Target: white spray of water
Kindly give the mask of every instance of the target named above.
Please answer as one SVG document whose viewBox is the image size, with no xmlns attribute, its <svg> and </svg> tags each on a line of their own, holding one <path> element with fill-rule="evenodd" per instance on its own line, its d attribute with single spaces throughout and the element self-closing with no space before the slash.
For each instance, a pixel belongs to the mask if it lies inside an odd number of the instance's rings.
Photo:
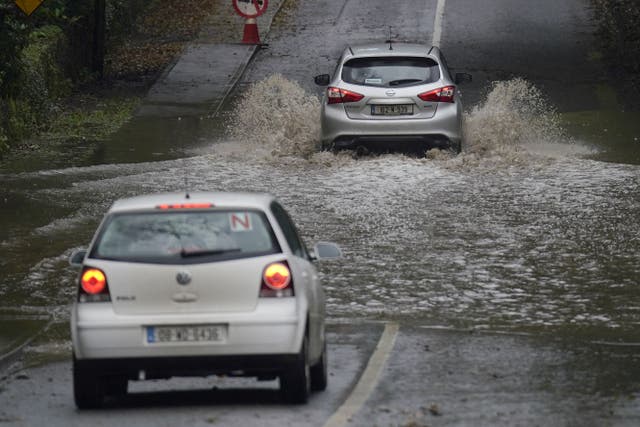
<svg viewBox="0 0 640 427">
<path fill-rule="evenodd" d="M 444 151 L 432 150 L 427 153 L 426 162 L 435 161 L 446 167 L 479 167 L 492 169 L 532 162 L 532 157 L 565 157 L 570 154 L 576 154 L 575 149 L 558 148 L 571 146 L 560 125 L 559 116 L 555 109 L 532 83 L 520 78 L 493 83 L 484 101 L 465 114 L 464 126 L 465 144 L 463 154 L 456 156 Z M 335 155 L 318 152 L 320 101 L 317 96 L 308 93 L 297 83 L 275 74 L 250 86 L 244 93 L 234 109 L 227 127 L 227 134 L 235 141 L 232 146 L 220 147 L 218 151 L 229 157 L 236 155 L 246 158 L 251 152 L 253 159 L 286 157 L 288 162 L 297 161 L 338 165 L 354 161 L 349 154 Z"/>
<path fill-rule="evenodd" d="M 542 154 L 551 146 L 571 142 L 564 132 L 560 124 L 559 116 L 554 106 L 547 101 L 539 89 L 529 82 L 519 77 L 511 80 L 494 82 L 484 101 L 465 115 L 464 126 L 466 162 L 474 159 L 487 161 L 487 160 L 511 163 L 519 163 L 528 160 L 531 153 Z"/>
<path fill-rule="evenodd" d="M 298 83 L 288 80 L 281 75 L 275 74 L 250 86 L 244 93 L 234 109 L 227 130 L 230 137 L 245 144 L 249 144 L 260 152 L 265 150 L 273 156 L 296 156 L 307 158 L 316 151 L 318 141 L 320 124 L 319 120 L 320 102 L 316 96 L 306 93 Z"/>
</svg>

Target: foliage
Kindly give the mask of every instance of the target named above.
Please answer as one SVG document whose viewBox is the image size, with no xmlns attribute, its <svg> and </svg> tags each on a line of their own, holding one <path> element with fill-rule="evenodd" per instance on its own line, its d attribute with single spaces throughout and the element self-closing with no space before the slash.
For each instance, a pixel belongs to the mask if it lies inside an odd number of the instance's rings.
<svg viewBox="0 0 640 427">
<path fill-rule="evenodd" d="M 91 70 L 94 44 L 94 0 L 46 0 L 27 18 L 12 0 L 0 0 L 0 155 L 12 144 L 37 132 L 45 130 L 55 126 L 74 135 L 81 135 L 83 120 L 88 124 L 84 127 L 94 133 L 109 132 L 108 122 L 121 123 L 131 111 L 132 99 L 149 84 L 183 47 L 184 43 L 196 36 L 201 25 L 211 12 L 228 0 L 106 0 L 106 73 L 104 81 L 97 81 Z M 108 89 L 115 79 L 122 79 L 115 86 L 123 85 L 130 93 L 131 99 L 113 99 L 119 110 L 101 104 L 101 100 L 93 99 L 91 107 L 81 111 L 68 107 L 78 104 L 78 92 Z M 76 94 L 67 100 L 70 92 Z M 54 139 L 57 135 L 46 135 Z"/>
<path fill-rule="evenodd" d="M 69 50 L 64 30 L 77 20 L 67 14 L 66 3 L 86 3 L 84 2 L 70 2 L 63 0 L 48 0 L 28 17 L 11 1 L 1 1 L 0 6 L 0 49 L 2 56 L 0 63 L 0 138 L 0 154 L 7 149 L 11 142 L 27 137 L 45 124 L 57 99 L 68 94 L 70 89 L 70 83 L 64 73 L 65 54 Z"/>
<path fill-rule="evenodd" d="M 153 0 L 112 0 L 107 2 L 106 6 L 108 38 L 112 41 L 119 41 L 125 35 L 129 33 L 135 28 L 140 16 L 142 15 L 145 9 Z"/>
<path fill-rule="evenodd" d="M 0 92 L 4 95 L 15 93 L 16 87 L 16 83 L 21 71 L 21 64 L 19 59 L 21 50 L 26 44 L 30 27 L 19 14 L 20 13 L 12 2 L 2 2 L 0 5 L 0 50 L 2 59 L 0 62 Z"/>
<path fill-rule="evenodd" d="M 47 0 L 28 17 L 10 0 L 1 0 L 0 5 L 0 93 L 0 156 L 12 142 L 20 140 L 45 127 L 49 122 L 52 111 L 56 110 L 61 99 L 68 96 L 74 85 L 83 84 L 93 77 L 90 72 L 93 57 L 94 1 L 58 0 Z M 106 29 L 114 35 L 119 31 L 129 31 L 132 25 L 143 10 L 152 0 L 107 0 L 107 6 L 112 26 Z"/>
<path fill-rule="evenodd" d="M 116 131 L 129 119 L 133 111 L 139 104 L 139 98 L 130 96 L 115 96 L 103 100 L 91 95 L 86 95 L 76 99 L 75 105 L 66 109 L 54 119 L 48 131 L 43 134 L 48 138 L 55 139 L 84 139 L 99 140 L 104 138 Z"/>
</svg>

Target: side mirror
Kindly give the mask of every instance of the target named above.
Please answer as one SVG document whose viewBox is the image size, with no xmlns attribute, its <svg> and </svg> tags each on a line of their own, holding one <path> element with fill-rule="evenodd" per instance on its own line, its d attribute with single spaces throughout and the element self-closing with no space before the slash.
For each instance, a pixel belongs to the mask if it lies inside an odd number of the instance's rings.
<svg viewBox="0 0 640 427">
<path fill-rule="evenodd" d="M 337 245 L 333 243 L 323 242 L 318 242 L 314 247 L 315 259 L 320 260 L 336 259 L 342 257 L 342 253 L 340 249 Z"/>
<path fill-rule="evenodd" d="M 322 74 L 314 77 L 314 80 L 317 85 L 321 86 L 325 86 L 329 85 L 330 81 L 330 75 L 328 74 Z"/>
<path fill-rule="evenodd" d="M 78 267 L 82 266 L 84 260 L 87 254 L 87 250 L 77 250 L 72 253 L 69 259 L 69 263 L 71 266 Z"/>
<path fill-rule="evenodd" d="M 455 83 L 458 84 L 468 82 L 472 82 L 472 75 L 467 73 L 456 73 L 455 76 Z"/>
</svg>

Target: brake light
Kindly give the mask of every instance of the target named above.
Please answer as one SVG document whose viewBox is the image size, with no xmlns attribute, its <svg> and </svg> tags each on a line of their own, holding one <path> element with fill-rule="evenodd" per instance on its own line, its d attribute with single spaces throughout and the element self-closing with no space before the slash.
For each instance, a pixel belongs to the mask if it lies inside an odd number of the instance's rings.
<svg viewBox="0 0 640 427">
<path fill-rule="evenodd" d="M 455 89 L 457 88 L 454 86 L 447 86 L 440 88 L 419 94 L 418 96 L 421 100 L 429 102 L 444 102 L 453 103 L 454 101 Z"/>
<path fill-rule="evenodd" d="M 106 287 L 106 277 L 102 271 L 97 269 L 88 269 L 83 272 L 81 279 L 82 288 L 86 293 L 91 294 L 97 294 L 102 292 Z"/>
<path fill-rule="evenodd" d="M 182 204 L 162 204 L 157 206 L 158 209 L 166 210 L 175 209 L 205 209 L 214 207 L 213 203 L 184 203 Z"/>
<path fill-rule="evenodd" d="M 108 289 L 107 278 L 103 271 L 96 268 L 87 267 L 83 271 L 80 278 L 80 288 L 78 298 L 79 302 L 93 302 L 110 301 L 110 294 Z"/>
<path fill-rule="evenodd" d="M 270 264 L 263 270 L 262 283 L 260 293 L 260 297 L 280 297 L 293 296 L 293 285 L 291 272 L 286 262 L 283 261 Z"/>
<path fill-rule="evenodd" d="M 363 99 L 364 95 L 354 92 L 334 87 L 328 87 L 327 92 L 327 96 L 328 104 L 344 103 L 357 102 Z"/>
</svg>

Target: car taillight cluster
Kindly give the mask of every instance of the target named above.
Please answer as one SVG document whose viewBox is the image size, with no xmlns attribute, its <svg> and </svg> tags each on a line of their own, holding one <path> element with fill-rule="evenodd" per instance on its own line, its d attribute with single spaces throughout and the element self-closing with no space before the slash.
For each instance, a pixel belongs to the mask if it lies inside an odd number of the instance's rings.
<svg viewBox="0 0 640 427">
<path fill-rule="evenodd" d="M 263 271 L 260 293 L 260 297 L 290 297 L 294 295 L 293 281 L 290 269 L 286 261 L 271 263 Z"/>
<path fill-rule="evenodd" d="M 111 299 L 106 276 L 102 270 L 90 267 L 85 267 L 82 272 L 80 279 L 78 298 L 78 302 L 106 302 L 111 301 Z"/>
<path fill-rule="evenodd" d="M 357 102 L 363 99 L 364 95 L 344 89 L 333 87 L 328 87 L 327 92 L 327 96 L 328 104 L 344 103 Z"/>
<path fill-rule="evenodd" d="M 440 88 L 419 94 L 418 96 L 421 100 L 429 102 L 444 102 L 453 103 L 456 87 L 454 86 L 447 86 Z"/>
</svg>

